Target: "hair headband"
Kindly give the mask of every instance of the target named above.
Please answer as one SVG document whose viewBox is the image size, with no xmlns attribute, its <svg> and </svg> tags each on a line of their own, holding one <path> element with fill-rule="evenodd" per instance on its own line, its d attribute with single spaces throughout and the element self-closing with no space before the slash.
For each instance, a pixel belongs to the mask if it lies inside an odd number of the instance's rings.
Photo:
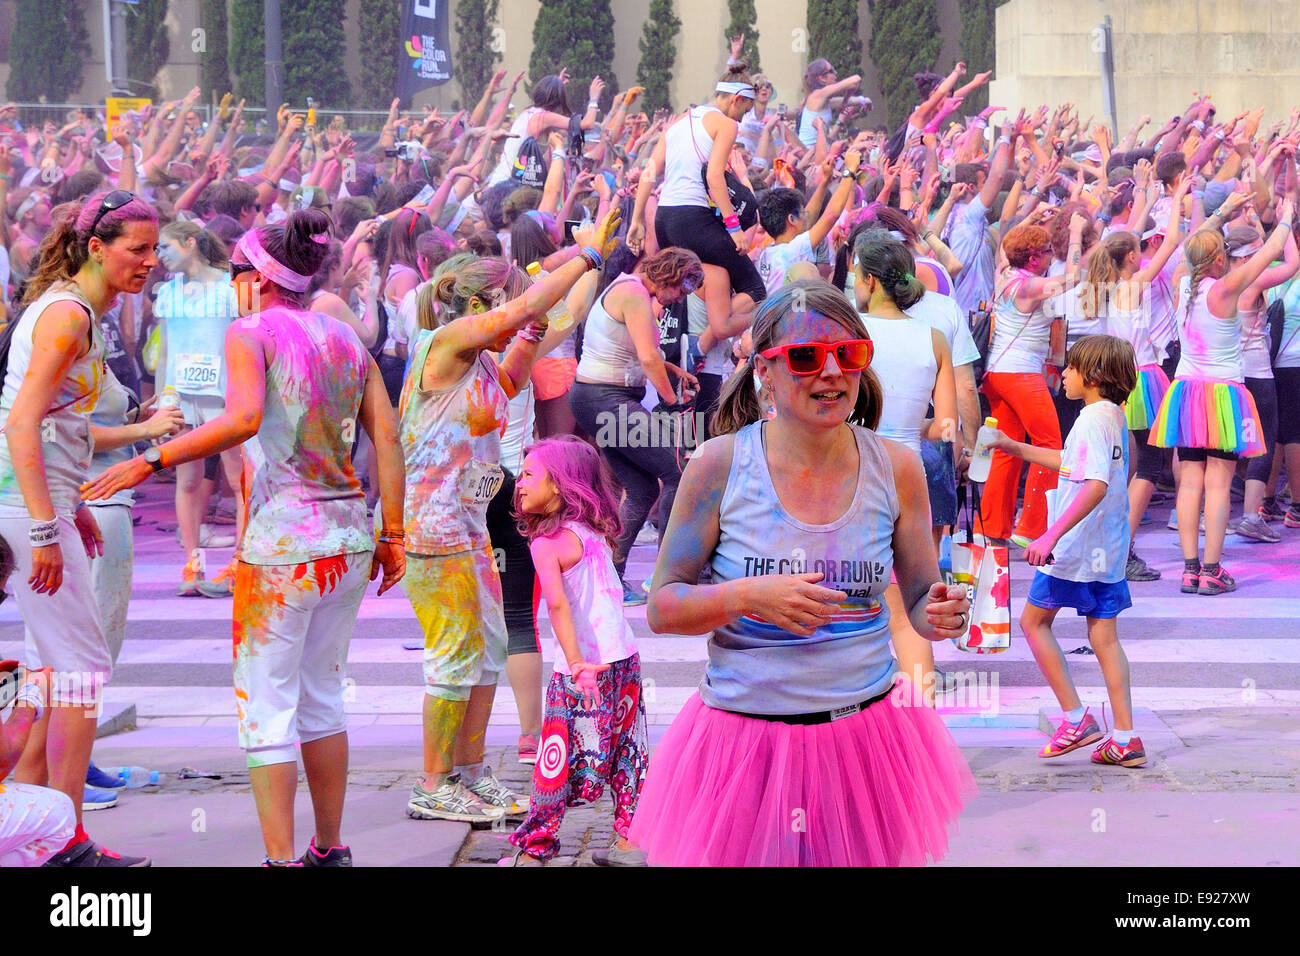
<svg viewBox="0 0 1300 956">
<path fill-rule="evenodd" d="M 240 251 L 257 270 L 276 284 L 291 291 L 301 293 L 309 289 L 311 277 L 297 273 L 270 255 L 262 245 L 256 230 L 251 230 L 243 235 L 236 246 L 236 251 Z"/>
<path fill-rule="evenodd" d="M 741 95 L 746 98 L 756 99 L 756 93 L 752 84 L 747 82 L 733 81 L 719 81 L 715 88 L 715 92 L 720 93 Z"/>
</svg>

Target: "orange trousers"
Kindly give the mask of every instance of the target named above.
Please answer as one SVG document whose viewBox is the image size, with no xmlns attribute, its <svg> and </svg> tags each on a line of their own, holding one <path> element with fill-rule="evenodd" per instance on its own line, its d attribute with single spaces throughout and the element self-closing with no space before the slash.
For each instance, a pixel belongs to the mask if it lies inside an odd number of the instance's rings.
<svg viewBox="0 0 1300 956">
<path fill-rule="evenodd" d="M 1061 449 L 1062 443 L 1056 410 L 1042 373 L 987 373 L 982 388 L 990 403 L 991 416 L 997 419 L 999 429 L 1011 439 L 1046 448 Z M 1022 460 L 995 450 L 988 479 L 984 487 L 981 502 L 981 524 L 985 535 L 998 538 L 1011 537 L 1022 464 Z M 1048 518 L 1045 492 L 1057 486 L 1057 471 L 1030 464 L 1025 487 L 1024 505 L 1014 532 L 1032 539 L 1040 537 L 1047 530 Z"/>
</svg>

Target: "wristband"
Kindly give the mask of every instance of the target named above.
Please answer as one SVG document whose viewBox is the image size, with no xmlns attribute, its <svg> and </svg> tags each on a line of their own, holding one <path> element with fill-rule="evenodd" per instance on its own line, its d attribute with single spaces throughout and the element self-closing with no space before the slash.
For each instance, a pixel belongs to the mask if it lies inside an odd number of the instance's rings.
<svg viewBox="0 0 1300 956">
<path fill-rule="evenodd" d="M 999 146 L 1004 144 L 1010 147 L 1011 143 L 1011 138 L 1004 134 L 999 137 L 998 142 Z"/>
<path fill-rule="evenodd" d="M 519 332 L 519 338 L 523 341 L 536 344 L 542 341 L 548 329 L 548 325 L 544 323 L 536 321 L 531 321 L 524 329 Z"/>
<path fill-rule="evenodd" d="M 732 233 L 740 231 L 741 227 L 739 218 L 737 214 L 733 213 L 732 215 L 724 217 L 723 221 L 727 231 Z"/>
<path fill-rule="evenodd" d="M 590 268 L 597 271 L 603 269 L 604 259 L 602 255 L 594 247 L 586 246 L 582 248 L 580 256 L 586 261 Z"/>
<path fill-rule="evenodd" d="M 591 100 L 587 105 L 588 110 L 599 110 L 599 103 L 595 100 Z"/>
<path fill-rule="evenodd" d="M 29 530 L 29 541 L 34 546 L 43 546 L 51 544 L 57 541 L 59 537 L 59 527 L 58 518 L 42 522 L 33 522 Z"/>
<path fill-rule="evenodd" d="M 1277 225 L 1279 229 L 1280 228 L 1284 228 L 1290 231 L 1293 227 L 1293 224 L 1291 222 L 1283 221 L 1279 221 Z"/>
<path fill-rule="evenodd" d="M 33 722 L 39 722 L 43 716 L 46 705 L 45 696 L 39 685 L 29 682 L 21 687 L 14 700 L 14 704 L 25 703 L 32 707 L 35 712 Z"/>
</svg>

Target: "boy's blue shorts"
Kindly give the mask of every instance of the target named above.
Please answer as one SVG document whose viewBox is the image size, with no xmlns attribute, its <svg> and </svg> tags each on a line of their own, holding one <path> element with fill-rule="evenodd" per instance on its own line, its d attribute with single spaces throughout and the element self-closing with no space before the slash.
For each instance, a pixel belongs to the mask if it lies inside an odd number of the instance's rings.
<svg viewBox="0 0 1300 956">
<path fill-rule="evenodd" d="M 1079 616 L 1102 619 L 1115 618 L 1122 611 L 1131 607 L 1132 603 L 1127 581 L 1123 579 L 1114 583 L 1094 582 L 1078 582 L 1060 579 L 1037 570 L 1026 601 L 1034 606 L 1045 609 L 1074 608 Z"/>
</svg>

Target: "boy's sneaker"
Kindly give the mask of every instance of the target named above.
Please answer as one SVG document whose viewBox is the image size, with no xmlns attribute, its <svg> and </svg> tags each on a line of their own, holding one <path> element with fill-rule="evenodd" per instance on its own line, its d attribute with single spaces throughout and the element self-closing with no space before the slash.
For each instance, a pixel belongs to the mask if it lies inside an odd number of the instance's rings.
<svg viewBox="0 0 1300 956">
<path fill-rule="evenodd" d="M 82 805 L 82 811 L 86 812 L 111 808 L 117 805 L 118 795 L 115 790 L 103 789 L 94 786 L 86 785 L 83 790 Z"/>
<path fill-rule="evenodd" d="M 1126 566 L 1126 580 L 1136 582 L 1147 582 L 1159 580 L 1162 572 L 1152 568 L 1134 551 L 1130 550 Z"/>
<path fill-rule="evenodd" d="M 1257 515 L 1242 517 L 1236 528 L 1236 533 L 1244 538 L 1265 543 L 1278 543 L 1281 539 L 1281 535 L 1267 525 L 1262 517 Z"/>
<path fill-rule="evenodd" d="M 1288 528 L 1300 528 L 1300 512 L 1291 506 L 1286 512 L 1284 516 L 1284 525 Z"/>
<path fill-rule="evenodd" d="M 522 764 L 535 765 L 538 757 L 539 736 L 532 734 L 521 734 L 518 739 L 518 761 Z"/>
<path fill-rule="evenodd" d="M 1181 592 L 1189 594 L 1197 594 L 1200 586 L 1200 571 L 1199 566 L 1195 570 L 1184 568 L 1181 580 Z"/>
<path fill-rule="evenodd" d="M 151 867 L 151 861 L 145 857 L 130 857 L 111 852 L 90 840 L 86 839 L 74 846 L 47 859 L 43 866 L 76 868 L 85 867 Z"/>
<path fill-rule="evenodd" d="M 1085 710 L 1083 718 L 1076 724 L 1066 719 L 1062 721 L 1048 743 L 1038 754 L 1039 757 L 1048 758 L 1056 757 L 1093 743 L 1101 739 L 1103 735 L 1099 725 L 1089 711 Z"/>
<path fill-rule="evenodd" d="M 1146 765 L 1146 755 L 1139 737 L 1133 735 L 1127 745 L 1121 746 L 1115 743 L 1113 738 L 1109 738 L 1091 754 L 1091 761 L 1094 763 L 1127 767 L 1140 767 Z"/>
<path fill-rule="evenodd" d="M 127 785 L 125 780 L 118 774 L 108 774 L 91 762 L 88 768 L 85 783 L 87 787 L 115 792 L 119 792 L 126 789 Z"/>
<path fill-rule="evenodd" d="M 488 805 L 461 782 L 459 774 L 449 774 L 441 786 L 432 791 L 426 791 L 418 780 L 413 787 L 407 808 L 407 815 L 414 819 L 441 820 L 487 824 L 504 816 L 504 812 L 500 807 Z"/>
<path fill-rule="evenodd" d="M 1263 521 L 1268 522 L 1284 519 L 1286 513 L 1286 509 L 1282 508 L 1275 499 L 1274 501 L 1267 501 L 1258 508 L 1258 515 Z"/>
<path fill-rule="evenodd" d="M 1203 568 L 1199 576 L 1199 585 L 1197 593 L 1201 595 L 1215 595 L 1236 591 L 1235 581 L 1221 565 L 1212 573 L 1207 573 Z"/>
<path fill-rule="evenodd" d="M 233 596 L 233 589 L 237 565 L 237 561 L 232 560 L 213 580 L 200 580 L 197 584 L 198 590 L 203 596 L 211 598 L 224 598 Z"/>
<path fill-rule="evenodd" d="M 646 594 L 638 588 L 633 589 L 625 581 L 623 584 L 623 606 L 628 607 L 645 605 L 648 599 Z"/>
<path fill-rule="evenodd" d="M 197 559 L 193 559 L 187 562 L 182 571 L 182 579 L 177 589 L 177 596 L 186 597 L 203 596 L 198 586 L 199 582 L 203 581 L 203 574 Z"/>
<path fill-rule="evenodd" d="M 316 847 L 313 835 L 308 849 L 298 861 L 305 867 L 353 867 L 353 862 L 349 847 L 345 846 L 330 847 L 327 852 L 323 853 Z"/>
<path fill-rule="evenodd" d="M 472 784 L 468 785 L 467 789 L 488 805 L 502 810 L 506 817 L 516 817 L 525 815 L 529 808 L 529 800 L 518 796 L 496 778 L 490 767 L 485 766 L 478 779 Z"/>
</svg>

